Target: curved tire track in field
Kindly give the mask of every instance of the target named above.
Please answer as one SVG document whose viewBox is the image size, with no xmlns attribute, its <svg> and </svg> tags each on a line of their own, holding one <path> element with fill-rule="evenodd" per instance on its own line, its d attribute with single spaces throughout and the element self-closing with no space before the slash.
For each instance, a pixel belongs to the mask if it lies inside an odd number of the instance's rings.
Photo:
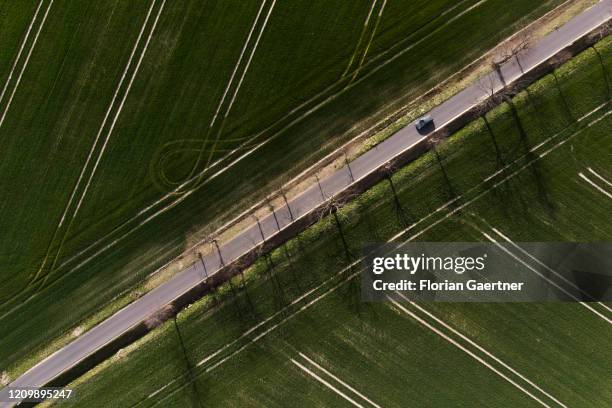
<svg viewBox="0 0 612 408">
<path fill-rule="evenodd" d="M 262 0 L 261 4 L 243 45 L 236 63 L 233 69 L 227 84 L 219 102 L 210 124 L 207 129 L 196 159 L 188 175 L 182 183 L 177 183 L 178 187 L 178 191 L 173 191 L 173 194 L 182 194 L 183 182 L 192 179 L 205 153 L 209 138 L 212 130 L 220 113 L 228 93 L 234 81 L 236 75 L 241 64 L 246 50 L 251 40 L 252 35 L 258 23 L 263 10 L 266 4 L 267 0 Z M 236 94 L 239 89 L 252 57 L 255 51 L 259 37 L 258 39 L 253 48 L 247 64 L 242 72 L 240 82 L 235 90 L 229 106 L 226 111 L 230 109 Z M 259 36 L 264 29 L 267 22 L 267 17 L 260 32 Z M 275 0 L 269 10 L 269 14 L 274 6 Z M 225 113 L 224 118 L 228 115 Z"/>
<path fill-rule="evenodd" d="M 282 119 L 269 126 L 255 135 L 239 146 L 231 150 L 229 154 L 213 163 L 194 177 L 183 182 L 177 187 L 143 209 L 108 233 L 62 263 L 57 269 L 63 268 L 110 239 L 115 235 L 127 229 L 124 233 L 119 235 L 102 248 L 70 270 L 69 273 L 125 238 L 136 229 L 179 204 L 208 182 L 214 179 L 240 161 L 271 141 L 288 128 L 297 123 L 340 94 L 347 90 L 347 87 L 341 89 L 332 97 L 325 100 L 307 111 L 276 132 L 269 138 L 251 147 L 247 145 L 267 132 L 277 124 L 308 106 L 308 104 L 332 90 L 344 81 L 338 81 L 307 101 L 294 108 Z M 206 179 L 201 181 L 204 176 L 227 159 L 246 150 L 246 151 Z M 140 218 L 160 205 L 164 205 L 140 222 L 134 225 Z M 200 183 L 181 193 L 193 181 L 200 181 Z M 464 0 L 452 7 L 454 9 L 460 4 L 468 0 Z M 386 65 L 386 59 L 381 66 Z M 371 61 L 364 66 L 370 65 Z M 409 48 L 415 46 L 410 44 Z M 181 194 L 178 198 L 174 196 Z M 431 34 L 423 38 L 428 38 Z M 448 14 L 445 12 L 440 15 Z M 404 49 L 402 53 L 408 50 Z M 355 84 L 360 82 L 361 78 Z"/>
</svg>

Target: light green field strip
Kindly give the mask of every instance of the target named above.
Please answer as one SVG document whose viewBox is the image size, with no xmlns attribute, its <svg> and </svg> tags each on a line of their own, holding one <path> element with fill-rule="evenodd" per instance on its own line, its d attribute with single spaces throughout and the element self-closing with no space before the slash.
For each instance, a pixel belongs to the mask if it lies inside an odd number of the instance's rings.
<svg viewBox="0 0 612 408">
<path fill-rule="evenodd" d="M 566 398 L 577 399 L 576 403 L 586 403 L 590 404 L 598 400 L 598 404 L 606 401 L 608 397 L 603 391 L 607 380 L 605 373 L 605 357 L 602 356 L 602 365 L 598 365 L 589 372 L 596 377 L 597 381 L 592 378 L 588 379 L 589 385 L 581 390 L 578 386 L 572 387 L 573 394 L 565 395 L 566 382 L 571 381 L 573 377 L 563 378 L 569 374 L 564 368 L 568 363 L 569 356 L 576 360 L 570 363 L 578 370 L 580 366 L 583 370 L 594 363 L 587 365 L 579 359 L 588 358 L 592 355 L 591 349 L 593 340 L 588 339 L 597 333 L 604 335 L 601 340 L 604 344 L 609 340 L 610 330 L 606 323 L 597 318 L 588 317 L 588 312 L 580 312 L 584 309 L 575 310 L 577 305 L 572 305 L 573 309 L 566 305 L 560 305 L 565 309 L 569 309 L 571 313 L 578 313 L 575 317 L 568 316 L 567 312 L 562 314 L 542 328 L 543 323 L 540 319 L 538 309 L 542 308 L 547 313 L 558 313 L 557 309 L 558 305 L 486 305 L 474 305 L 473 308 L 481 312 L 486 312 L 490 310 L 503 310 L 504 320 L 508 320 L 511 325 L 525 325 L 525 318 L 529 321 L 529 327 L 538 327 L 534 332 L 539 334 L 535 344 L 518 345 L 523 342 L 530 343 L 534 341 L 530 331 L 524 329 L 518 332 L 518 336 L 510 336 L 502 338 L 507 342 L 500 348 L 507 349 L 512 349 L 515 357 L 523 364 L 524 360 L 529 360 L 523 353 L 525 349 L 534 348 L 533 353 L 539 353 L 546 364 L 542 365 L 533 364 L 525 368 L 528 373 L 540 379 L 547 378 L 553 384 L 546 384 L 555 391 L 545 393 L 553 401 L 558 401 L 557 395 L 561 394 Z M 577 325 L 582 328 L 589 327 L 589 334 L 580 337 L 580 342 L 560 340 L 572 332 Z M 488 330 L 484 326 L 480 328 L 481 332 L 486 333 L 499 331 L 503 327 L 503 323 L 498 320 L 501 313 L 497 312 L 493 321 L 487 321 L 486 324 L 490 324 Z M 436 233 L 448 231 L 444 224 L 440 224 L 421 238 L 425 240 L 439 239 Z M 305 336 L 312 336 L 313 341 L 319 342 L 321 336 L 311 334 L 316 324 L 312 318 L 309 322 L 309 329 L 301 329 Z M 272 326 L 259 335 L 254 336 L 252 341 L 256 342 L 273 330 L 279 331 L 278 324 Z M 231 360 L 240 358 L 237 354 L 248 352 L 248 348 L 243 346 L 227 356 Z M 338 311 L 328 311 L 327 316 L 333 316 L 335 324 L 339 324 L 347 319 L 338 316 Z M 610 121 L 604 122 L 603 116 L 597 119 L 590 123 L 600 124 L 599 132 L 609 126 Z M 455 236 L 457 240 L 464 240 L 469 234 L 461 234 L 462 228 L 454 228 L 450 230 L 458 232 Z M 230 362 L 226 359 L 223 359 L 206 369 L 207 374 L 209 369 L 215 369 Z M 561 143 L 557 143 L 542 152 L 553 152 L 565 145 Z M 315 298 L 305 306 L 310 306 L 313 302 L 317 302 L 330 293 L 325 291 L 321 296 Z M 454 318 L 458 318 L 455 305 L 448 305 Z M 520 316 L 523 308 L 532 311 L 519 319 L 514 316 Z M 289 314 L 279 324 L 284 324 L 293 315 Z M 555 353 L 565 357 L 561 360 L 556 362 Z M 468 202 L 471 207 L 484 196 L 479 196 L 478 200 Z M 577 357 L 572 354 L 578 350 L 583 350 Z M 330 345 L 324 344 L 321 349 L 327 350 Z M 572 137 L 577 137 L 583 132 L 575 132 Z M 352 333 L 346 338 L 353 338 L 357 333 Z M 491 349 L 489 341 L 485 341 L 487 348 Z M 517 334 L 518 327 L 510 327 Z M 593 395 L 583 390 L 593 390 Z M 528 393 L 535 400 L 538 396 Z M 223 381 L 219 378 L 215 377 L 213 381 Z M 161 394 L 170 391 L 163 388 Z M 544 369 L 547 374 L 538 373 Z M 513 360 L 505 359 L 512 365 Z M 565 404 L 556 402 L 557 405 L 565 406 Z M 554 350 L 550 350 L 553 343 L 555 345 Z M 548 405 L 539 400 L 540 405 Z M 481 326 L 486 323 L 478 321 Z M 184 388 L 179 388 L 178 391 L 184 391 Z M 468 210 L 465 206 L 461 211 Z M 553 370 L 556 375 L 551 377 Z M 460 323 L 458 327 L 466 326 Z M 453 238 L 446 235 L 446 239 Z M 282 334 L 287 337 L 287 332 Z M 553 353 L 549 358 L 548 353 Z M 606 353 L 603 348 L 601 352 Z M 539 390 L 543 389 L 538 385 Z"/>
</svg>

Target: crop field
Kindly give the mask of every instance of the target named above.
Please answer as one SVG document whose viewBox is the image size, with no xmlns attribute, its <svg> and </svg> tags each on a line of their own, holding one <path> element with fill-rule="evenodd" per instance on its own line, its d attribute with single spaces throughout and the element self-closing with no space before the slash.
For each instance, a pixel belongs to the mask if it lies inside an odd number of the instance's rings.
<svg viewBox="0 0 612 408">
<path fill-rule="evenodd" d="M 52 351 L 43 345 L 74 329 L 117 296 L 126 293 L 157 268 L 182 252 L 195 232 L 210 231 L 268 193 L 283 178 L 299 172 L 355 134 L 361 123 L 382 118 L 387 108 L 407 102 L 454 73 L 519 28 L 561 4 L 561 0 L 538 1 L 470 0 L 340 2 L 302 0 L 222 1 L 111 0 L 100 2 L 78 0 L 0 1 L 0 196 L 0 279 L 0 325 L 3 330 L 0 369 L 13 377 L 30 365 L 34 356 Z"/>
<path fill-rule="evenodd" d="M 612 69 L 612 39 L 606 38 L 493 110 L 434 147 L 432 151 L 397 172 L 262 259 L 244 273 L 184 311 L 136 343 L 123 350 L 75 382 L 76 406 L 90 407 L 115 405 L 136 407 L 233 406 L 320 406 L 341 405 L 362 407 L 445 406 L 573 406 L 608 407 L 611 401 L 609 350 L 612 313 L 609 305 L 598 303 L 538 303 L 470 304 L 389 302 L 385 304 L 361 303 L 359 279 L 363 244 L 373 241 L 609 241 L 612 237 L 609 215 L 612 210 L 612 169 L 609 158 L 612 153 L 609 74 Z M 510 254 L 529 264 L 536 261 L 518 248 Z"/>
</svg>

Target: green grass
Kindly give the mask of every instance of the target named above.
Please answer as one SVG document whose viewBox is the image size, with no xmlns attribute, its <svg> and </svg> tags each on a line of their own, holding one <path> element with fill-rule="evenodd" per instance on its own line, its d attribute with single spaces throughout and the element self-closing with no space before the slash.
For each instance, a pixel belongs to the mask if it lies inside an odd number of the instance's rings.
<svg viewBox="0 0 612 408">
<path fill-rule="evenodd" d="M 608 178 L 612 178 L 609 156 L 612 150 L 608 129 L 612 126 L 604 77 L 595 52 L 591 48 L 556 71 L 562 94 L 550 74 L 513 99 L 525 135 L 520 134 L 517 120 L 506 103 L 487 114 L 499 154 L 482 119 L 473 122 L 436 148 L 438 156 L 431 152 L 395 173 L 392 180 L 404 212 L 400 217 L 387 180 L 381 182 L 338 211 L 339 227 L 330 215 L 249 269 L 213 296 L 206 297 L 178 315 L 176 327 L 172 320 L 74 383 L 78 406 L 198 406 L 198 401 L 205 406 L 315 406 L 341 404 L 337 396 L 291 363 L 292 358 L 322 374 L 303 360 L 299 353 L 303 353 L 382 406 L 536 406 L 534 401 L 482 365 L 389 304 L 361 304 L 358 277 L 350 278 L 361 266 L 342 271 L 351 260 L 360 258 L 363 243 L 387 240 L 408 225 L 414 225 L 400 240 L 416 239 L 426 241 L 463 241 L 484 240 L 473 224 L 485 230 L 488 222 L 516 241 L 611 240 L 612 227 L 603 221 L 612 209 L 611 201 L 576 176 L 589 165 Z M 569 406 L 608 406 L 610 401 L 608 345 L 611 339 L 608 325 L 579 304 L 427 304 L 423 306 Z M 606 39 L 597 46 L 607 65 L 611 62 L 610 39 Z M 350 245 L 350 255 L 343 250 L 340 230 Z M 576 118 L 598 109 L 579 122 L 572 120 L 566 106 Z M 504 166 L 506 170 L 487 182 L 483 180 Z M 183 347 L 195 378 L 188 374 Z M 525 152 L 540 143 L 545 143 L 530 155 Z M 456 205 L 445 205 L 455 197 Z M 543 158 L 535 157 L 551 149 Z"/>
<path fill-rule="evenodd" d="M 66 223 L 58 226 L 150 5 L 145 0 L 128 4 L 120 0 L 101 2 L 55 1 L 0 133 L 2 185 L 0 271 L 3 283 L 0 293 L 0 321 L 6 333 L 0 353 L 0 366 L 14 374 L 23 370 L 24 356 L 47 350 L 45 344 L 70 330 L 115 298 L 139 284 L 147 275 L 183 251 L 195 231 L 209 230 L 245 209 L 285 176 L 295 174 L 355 134 L 360 125 L 383 116 L 392 108 L 412 99 L 467 64 L 510 33 L 562 2 L 558 0 L 540 2 L 489 0 L 449 24 L 450 19 L 477 3 L 468 0 L 442 16 L 456 2 L 438 0 L 425 6 L 415 3 L 389 4 L 358 75 L 348 87 L 351 76 L 340 79 L 353 52 L 370 5 L 365 3 L 312 1 L 277 2 L 223 129 L 218 147 L 223 152 L 260 133 L 248 146 L 274 135 L 275 139 L 217 178 L 200 185 L 175 206 L 149 220 L 150 216 L 179 197 L 173 196 L 151 210 L 140 212 L 166 194 L 158 163 L 170 152 L 164 176 L 174 182 L 189 174 L 195 160 L 199 140 L 203 140 L 259 6 L 257 2 L 215 1 L 167 2 L 137 76 L 77 216 L 72 218 L 77 202 L 70 206 Z M 11 25 L 27 25 L 26 8 L 3 13 L 2 28 L 8 30 L 0 48 L 15 49 L 22 33 Z M 89 177 L 105 134 L 84 177 Z M 294 119 L 316 106 L 314 112 L 293 124 Z M 394 60 L 388 59 L 412 44 L 417 44 Z M 339 95 L 318 107 L 318 103 L 343 89 Z M 84 193 L 85 180 L 76 191 L 76 198 Z M 313 100 L 292 114 L 287 113 L 309 100 Z M 159 6 L 154 7 L 150 27 Z M 211 135 L 220 130 L 218 121 Z M 476 25 L 480 30 L 465 30 Z"/>
</svg>

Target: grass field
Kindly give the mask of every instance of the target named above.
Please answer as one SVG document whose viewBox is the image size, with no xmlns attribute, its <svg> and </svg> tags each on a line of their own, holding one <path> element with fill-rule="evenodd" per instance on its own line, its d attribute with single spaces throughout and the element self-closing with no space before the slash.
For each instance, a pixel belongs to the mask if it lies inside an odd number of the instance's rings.
<svg viewBox="0 0 612 408">
<path fill-rule="evenodd" d="M 558 304 L 367 304 L 360 301 L 359 270 L 363 244 L 374 241 L 481 241 L 496 229 L 514 241 L 610 241 L 612 226 L 607 220 L 612 208 L 611 199 L 578 176 L 586 173 L 608 194 L 611 189 L 588 168 L 610 181 L 612 177 L 609 156 L 612 152 L 609 77 L 612 66 L 612 40 L 607 38 L 574 59 L 486 115 L 487 127 L 483 118 L 473 122 L 428 153 L 380 183 L 339 210 L 278 249 L 218 291 L 196 303 L 134 345 L 122 351 L 73 384 L 78 395 L 77 406 L 313 406 L 346 405 L 369 406 L 569 406 L 607 407 L 612 400 L 608 350 L 612 336 L 609 323 L 594 311 L 610 315 L 602 305 Z"/>
<path fill-rule="evenodd" d="M 377 3 L 369 23 L 363 26 L 372 4 L 343 2 L 305 1 L 279 2 L 202 1 L 172 2 L 162 0 L 129 2 L 119 0 L 100 2 L 46 0 L 2 3 L 0 17 L 1 81 L 7 84 L 7 96 L 0 101 L 0 112 L 7 112 L 0 126 L 1 178 L 0 241 L 0 321 L 4 334 L 0 357 L 0 368 L 15 375 L 31 364 L 23 360 L 45 350 L 43 345 L 72 329 L 116 297 L 130 290 L 152 271 L 182 252 L 196 231 L 210 229 L 239 213 L 283 177 L 295 174 L 355 134 L 355 124 L 382 117 L 386 111 L 416 97 L 496 44 L 499 40 L 562 2 L 558 0 L 505 2 L 501 0 L 404 2 Z M 12 76 L 11 69 L 36 9 L 38 13 Z M 270 140 L 212 179 L 214 173 L 265 140 Z M 478 24 L 479 30 L 465 29 Z"/>
</svg>

